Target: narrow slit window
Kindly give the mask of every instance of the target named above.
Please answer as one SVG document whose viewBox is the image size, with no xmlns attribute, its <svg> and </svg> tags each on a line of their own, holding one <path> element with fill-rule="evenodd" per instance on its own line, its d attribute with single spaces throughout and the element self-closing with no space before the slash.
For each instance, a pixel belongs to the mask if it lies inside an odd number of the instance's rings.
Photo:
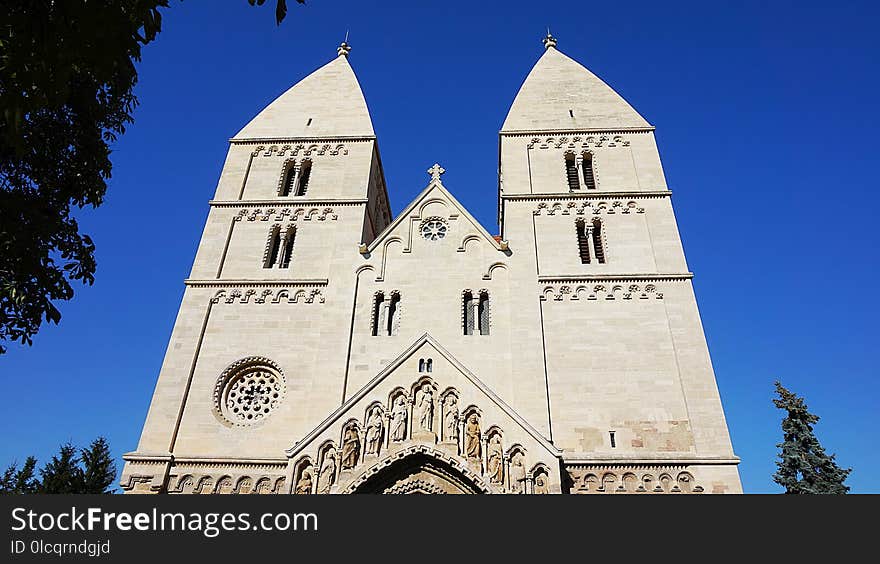
<svg viewBox="0 0 880 564">
<path fill-rule="evenodd" d="M 311 125 L 312 121 L 312 118 L 309 118 L 306 125 L 307 125 L 307 127 Z"/>
<path fill-rule="evenodd" d="M 282 241 L 282 246 L 280 254 L 280 268 L 287 268 L 290 266 L 296 233 L 295 227 L 290 226 L 288 229 Z"/>
<path fill-rule="evenodd" d="M 479 329 L 480 335 L 489 335 L 489 296 L 487 292 L 480 292 L 478 307 Z"/>
<path fill-rule="evenodd" d="M 302 163 L 299 171 L 295 194 L 297 196 L 305 196 L 308 189 L 311 171 L 311 161 L 305 160 Z"/>
<path fill-rule="evenodd" d="M 600 220 L 597 218 L 593 220 L 592 235 L 593 246 L 597 262 L 603 265 L 606 261 L 602 235 L 602 225 Z"/>
<path fill-rule="evenodd" d="M 294 162 L 292 162 L 284 169 L 281 188 L 279 195 L 283 197 L 288 196 L 293 192 L 295 183 L 297 182 L 297 170 Z"/>
<path fill-rule="evenodd" d="M 576 191 L 580 189 L 578 174 L 575 155 L 568 153 L 565 156 L 566 177 L 570 191 Z"/>
<path fill-rule="evenodd" d="M 591 153 L 588 152 L 583 154 L 582 161 L 582 167 L 584 187 L 591 190 L 596 189 L 594 169 L 593 166 L 593 157 Z"/>
<path fill-rule="evenodd" d="M 576 227 L 578 244 L 578 248 L 580 259 L 582 264 L 590 264 L 591 260 L 590 245 L 586 230 L 585 223 L 582 219 L 576 222 Z"/>
<path fill-rule="evenodd" d="M 375 295 L 373 310 L 373 315 L 372 336 L 379 336 L 380 332 L 378 328 L 382 327 L 382 323 L 381 319 L 383 315 L 385 306 L 384 301 L 384 293 L 380 292 Z"/>
<path fill-rule="evenodd" d="M 475 326 L 474 313 L 474 304 L 473 295 L 470 291 L 463 294 L 463 313 L 464 335 L 473 335 Z"/>
<path fill-rule="evenodd" d="M 609 434 L 611 448 L 616 448 L 616 442 L 615 431 L 610 431 Z"/>
<path fill-rule="evenodd" d="M 281 242 L 280 226 L 276 226 L 271 229 L 268 243 L 266 257 L 264 263 L 264 268 L 272 268 L 277 264 Z"/>
<path fill-rule="evenodd" d="M 390 336 L 397 335 L 399 326 L 400 306 L 400 295 L 397 293 L 392 293 L 389 300 L 387 318 L 386 334 Z"/>
</svg>

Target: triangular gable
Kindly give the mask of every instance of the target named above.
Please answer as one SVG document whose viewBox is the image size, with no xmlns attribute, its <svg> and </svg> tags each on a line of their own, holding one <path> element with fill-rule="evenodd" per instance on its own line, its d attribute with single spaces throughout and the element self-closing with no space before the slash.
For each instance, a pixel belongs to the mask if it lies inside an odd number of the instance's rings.
<svg viewBox="0 0 880 564">
<path fill-rule="evenodd" d="M 370 253 L 377 248 L 412 215 L 414 210 L 427 200 L 435 190 L 440 192 L 458 212 L 460 216 L 469 221 L 479 234 L 496 249 L 503 252 L 508 250 L 507 241 L 497 241 L 445 187 L 438 178 L 433 178 L 425 188 L 372 242 L 368 245 L 363 245 L 360 251 L 364 254 Z"/>
<path fill-rule="evenodd" d="M 552 444 L 474 374 L 463 365 L 448 351 L 436 342 L 429 334 L 425 333 L 384 369 L 353 395 L 341 406 L 331 414 L 312 431 L 290 448 L 285 450 L 287 456 L 292 459 L 309 446 L 329 428 L 343 418 L 349 410 L 359 402 L 394 372 L 424 344 L 429 344 L 456 369 L 504 413 L 519 425 L 523 431 L 550 453 L 556 456 L 561 456 L 563 452 Z"/>
</svg>

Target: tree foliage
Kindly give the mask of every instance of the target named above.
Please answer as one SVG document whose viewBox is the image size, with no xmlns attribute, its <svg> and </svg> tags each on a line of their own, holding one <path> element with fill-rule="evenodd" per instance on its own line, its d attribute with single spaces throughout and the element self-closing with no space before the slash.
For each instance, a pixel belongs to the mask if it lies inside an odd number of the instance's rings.
<svg viewBox="0 0 880 564">
<path fill-rule="evenodd" d="M 778 398 L 773 400 L 776 407 L 785 411 L 786 415 L 782 422 L 784 441 L 777 445 L 781 450 L 776 464 L 778 469 L 773 477 L 775 482 L 785 488 L 787 494 L 846 494 L 850 488 L 843 483 L 852 469 L 841 469 L 835 461 L 835 455 L 827 455 L 813 431 L 813 426 L 819 421 L 819 417 L 809 412 L 804 399 L 786 389 L 777 381 L 775 385 Z"/>
<path fill-rule="evenodd" d="M 29 456 L 20 470 L 15 462 L 7 468 L 0 478 L 0 494 L 96 494 L 113 493 L 116 476 L 116 465 L 110 453 L 109 445 L 105 438 L 100 437 L 91 442 L 89 447 L 78 451 L 74 445 L 67 443 L 61 445 L 58 453 L 39 470 L 39 479 L 35 472 L 37 461 L 35 457 Z"/>
<path fill-rule="evenodd" d="M 111 174 L 110 145 L 123 133 L 138 102 L 133 90 L 138 78 L 135 66 L 143 46 L 154 40 L 161 29 L 162 17 L 159 9 L 168 7 L 169 0 L 4 0 L 0 37 L 0 233 L 0 354 L 6 352 L 5 341 L 18 341 L 29 346 L 44 321 L 58 324 L 61 315 L 55 303 L 73 298 L 72 280 L 91 285 L 96 277 L 95 245 L 89 236 L 81 232 L 74 216 L 77 209 L 102 204 Z M 287 13 L 287 0 L 276 0 L 275 20 L 279 25 Z M 248 0 L 250 5 L 262 6 L 266 0 Z"/>
</svg>

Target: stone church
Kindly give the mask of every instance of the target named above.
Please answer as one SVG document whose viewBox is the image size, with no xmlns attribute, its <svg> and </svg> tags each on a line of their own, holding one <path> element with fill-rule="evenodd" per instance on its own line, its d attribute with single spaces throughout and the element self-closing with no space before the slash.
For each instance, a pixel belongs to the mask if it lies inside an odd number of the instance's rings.
<svg viewBox="0 0 880 564">
<path fill-rule="evenodd" d="M 484 228 L 455 198 L 456 186 L 445 186 L 440 165 L 431 166 L 425 189 L 398 215 L 392 217 L 378 145 L 367 104 L 342 43 L 337 57 L 280 95 L 232 138 L 137 449 L 127 454 L 121 485 L 127 493 L 270 494 L 369 493 L 644 494 L 741 493 L 740 479 L 687 266 L 652 126 L 605 82 L 557 49 L 555 38 L 546 36 L 543 53 L 515 97 L 499 134 L 498 235 Z"/>
</svg>

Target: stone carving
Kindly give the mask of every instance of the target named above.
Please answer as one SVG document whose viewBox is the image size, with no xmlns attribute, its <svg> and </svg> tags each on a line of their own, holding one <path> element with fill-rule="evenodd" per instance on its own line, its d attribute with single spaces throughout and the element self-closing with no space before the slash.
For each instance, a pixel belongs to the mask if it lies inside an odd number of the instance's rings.
<svg viewBox="0 0 880 564">
<path fill-rule="evenodd" d="M 549 494 L 549 486 L 547 473 L 542 470 L 535 474 L 534 481 L 534 494 Z"/>
<path fill-rule="evenodd" d="M 303 470 L 298 481 L 297 482 L 294 493 L 297 494 L 312 494 L 312 476 L 310 470 Z"/>
<path fill-rule="evenodd" d="M 342 442 L 342 453 L 341 468 L 345 470 L 353 468 L 358 464 L 360 453 L 360 440 L 357 429 L 354 425 L 349 425 L 345 430 Z"/>
<path fill-rule="evenodd" d="M 215 304 L 222 303 L 230 304 L 235 303 L 252 303 L 257 304 L 270 303 L 274 304 L 283 303 L 325 303 L 325 298 L 320 289 L 314 288 L 281 288 L 276 290 L 268 288 L 262 290 L 258 293 L 255 289 L 251 288 L 244 292 L 238 289 L 220 289 L 210 301 Z"/>
<path fill-rule="evenodd" d="M 526 470 L 524 460 L 524 456 L 521 452 L 517 452 L 511 457 L 510 470 L 510 484 L 511 490 L 515 493 L 524 493 L 526 474 Z"/>
<path fill-rule="evenodd" d="M 504 472 L 503 463 L 503 453 L 500 435 L 495 432 L 489 441 L 487 448 L 487 473 L 491 483 L 499 484 L 503 483 Z"/>
<path fill-rule="evenodd" d="M 465 430 L 465 454 L 468 459 L 474 459 L 479 460 L 481 457 L 481 432 L 478 414 L 471 414 L 468 419 Z"/>
<path fill-rule="evenodd" d="M 329 492 L 332 485 L 334 483 L 336 471 L 336 464 L 335 457 L 332 453 L 328 452 L 324 457 L 318 477 L 317 488 L 318 493 L 324 494 Z"/>
<path fill-rule="evenodd" d="M 705 488 L 694 483 L 694 476 L 682 466 L 643 465 L 637 466 L 616 465 L 612 466 L 578 466 L 566 467 L 571 486 L 570 493 L 575 494 L 645 493 L 702 493 Z M 623 477 L 618 483 L 617 472 Z"/>
<path fill-rule="evenodd" d="M 423 385 L 418 405 L 418 418 L 419 428 L 424 431 L 431 432 L 433 425 L 433 416 L 434 412 L 433 395 L 430 385 Z"/>
<path fill-rule="evenodd" d="M 391 435 L 391 440 L 399 442 L 406 439 L 407 427 L 407 409 L 405 401 L 402 395 L 400 395 L 394 400 L 394 404 L 392 412 Z"/>
<path fill-rule="evenodd" d="M 622 300 L 646 300 L 650 299 L 661 300 L 665 297 L 662 292 L 658 292 L 655 284 L 646 284 L 643 289 L 637 284 L 629 284 L 626 289 L 621 285 L 614 285 L 610 287 L 601 284 L 597 284 L 590 287 L 585 284 L 579 284 L 575 281 L 574 285 L 549 285 L 545 286 L 539 298 L 543 301 L 560 301 L 567 300 L 571 301 Z"/>
<path fill-rule="evenodd" d="M 645 208 L 639 206 L 637 202 L 633 201 L 625 202 L 621 200 L 603 201 L 595 203 L 592 201 L 578 201 L 574 202 L 569 202 L 565 207 L 561 201 L 547 202 L 540 202 L 533 210 L 533 216 L 548 215 L 552 216 L 556 215 L 569 216 L 573 214 L 578 215 L 598 215 L 603 214 L 607 215 L 622 214 L 641 214 L 645 213 Z"/>
<path fill-rule="evenodd" d="M 366 423 L 365 446 L 365 454 L 378 455 L 384 429 L 383 420 L 380 408 L 376 407 L 372 411 Z"/>
<path fill-rule="evenodd" d="M 449 394 L 446 399 L 443 414 L 443 440 L 457 443 L 458 439 L 459 415 L 457 399 L 454 394 Z"/>
</svg>

